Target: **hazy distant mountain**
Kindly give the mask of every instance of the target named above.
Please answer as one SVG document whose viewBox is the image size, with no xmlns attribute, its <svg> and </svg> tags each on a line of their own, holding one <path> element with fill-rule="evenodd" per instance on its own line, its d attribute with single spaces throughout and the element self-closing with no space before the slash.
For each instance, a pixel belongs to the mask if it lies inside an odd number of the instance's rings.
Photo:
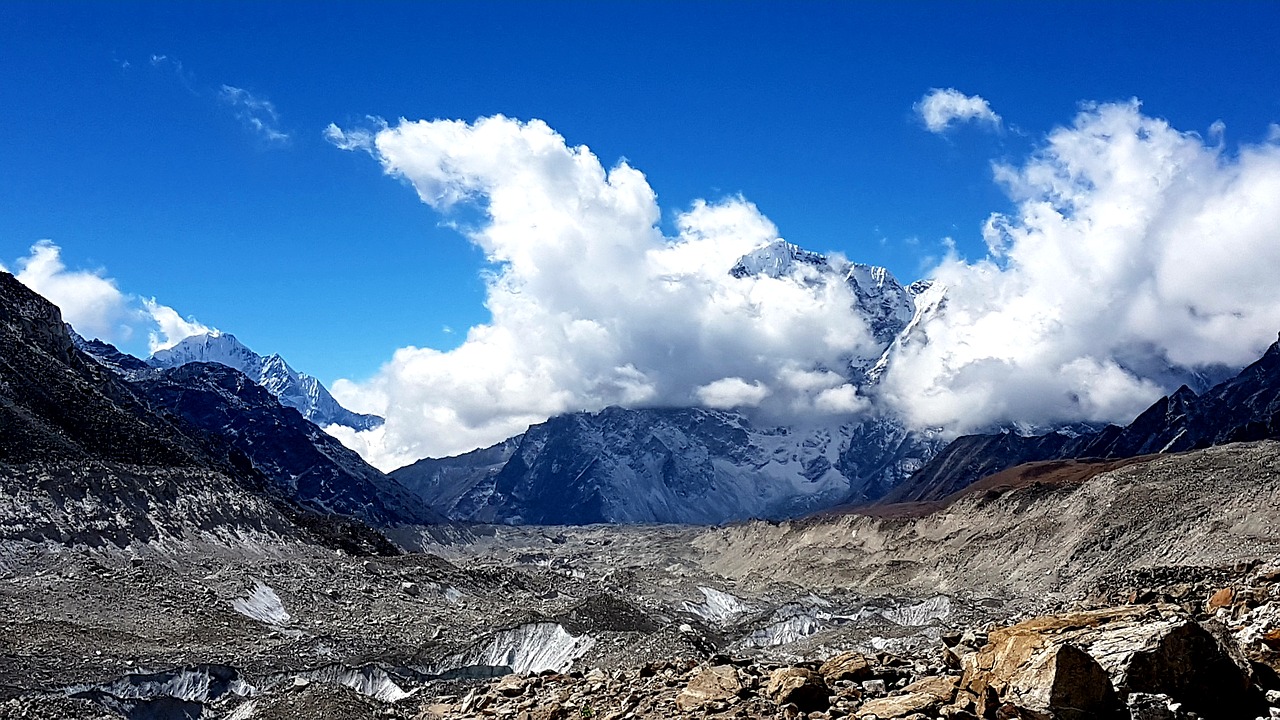
<svg viewBox="0 0 1280 720">
<path fill-rule="evenodd" d="M 383 419 L 374 415 L 355 413 L 342 407 L 316 378 L 293 370 L 277 353 L 264 357 L 252 351 L 231 334 L 213 331 L 185 338 L 172 348 L 156 351 L 148 361 L 153 367 L 171 368 L 193 362 L 209 362 L 222 364 L 240 371 L 276 396 L 282 404 L 299 410 L 304 417 L 322 427 L 332 424 L 342 425 L 358 430 L 366 430 L 383 425 Z"/>
</svg>

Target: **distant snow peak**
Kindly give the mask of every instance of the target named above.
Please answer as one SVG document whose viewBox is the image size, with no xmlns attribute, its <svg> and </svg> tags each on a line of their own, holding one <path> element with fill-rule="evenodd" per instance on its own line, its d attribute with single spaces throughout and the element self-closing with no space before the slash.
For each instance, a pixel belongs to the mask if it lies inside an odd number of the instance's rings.
<svg viewBox="0 0 1280 720">
<path fill-rule="evenodd" d="M 915 311 L 915 296 L 928 286 L 904 288 L 886 268 L 848 261 L 807 250 L 779 238 L 761 246 L 740 258 L 729 272 L 734 278 L 762 277 L 778 278 L 789 277 L 808 283 L 842 279 L 855 295 L 855 306 L 864 316 L 872 335 L 883 349 L 910 323 Z"/>
<path fill-rule="evenodd" d="M 760 247 L 739 259 L 729 272 L 732 276 L 739 279 L 754 276 L 763 276 L 777 278 L 789 275 L 799 266 L 807 266 L 820 269 L 829 269 L 829 261 L 824 255 L 806 250 L 784 240 L 778 239 Z"/>
<path fill-rule="evenodd" d="M 340 425 L 359 431 L 371 429 L 382 425 L 383 419 L 377 416 L 355 413 L 341 406 L 317 379 L 294 370 L 278 353 L 265 357 L 259 355 L 240 342 L 233 334 L 213 330 L 186 338 L 170 348 L 156 351 L 147 362 L 154 367 L 171 368 L 197 362 L 217 363 L 238 370 L 277 397 L 281 404 L 297 409 L 304 417 L 319 426 Z"/>
</svg>

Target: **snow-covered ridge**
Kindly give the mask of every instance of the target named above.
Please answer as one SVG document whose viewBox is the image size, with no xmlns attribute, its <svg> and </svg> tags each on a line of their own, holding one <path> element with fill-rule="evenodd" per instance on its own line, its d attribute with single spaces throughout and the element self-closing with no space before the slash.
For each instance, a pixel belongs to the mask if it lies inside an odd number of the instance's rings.
<svg viewBox="0 0 1280 720">
<path fill-rule="evenodd" d="M 379 427 L 384 421 L 378 416 L 355 413 L 341 406 L 317 379 L 294 370 L 277 353 L 264 357 L 251 350 L 232 334 L 214 331 L 185 338 L 173 347 L 157 351 L 147 362 L 154 367 L 170 368 L 196 362 L 218 363 L 240 371 L 277 397 L 282 404 L 296 409 L 309 420 L 322 427 L 335 424 L 349 427 L 358 431 Z"/>
<path fill-rule="evenodd" d="M 740 258 L 730 270 L 730 275 L 739 279 L 761 276 L 773 278 L 790 277 L 803 282 L 822 282 L 826 280 L 843 280 L 854 293 L 856 307 L 865 318 L 872 335 L 883 348 L 893 341 L 911 320 L 915 312 L 915 294 L 900 284 L 890 271 L 882 267 L 850 262 L 837 256 L 831 257 L 804 249 L 791 243 L 778 239 L 759 247 Z"/>
</svg>

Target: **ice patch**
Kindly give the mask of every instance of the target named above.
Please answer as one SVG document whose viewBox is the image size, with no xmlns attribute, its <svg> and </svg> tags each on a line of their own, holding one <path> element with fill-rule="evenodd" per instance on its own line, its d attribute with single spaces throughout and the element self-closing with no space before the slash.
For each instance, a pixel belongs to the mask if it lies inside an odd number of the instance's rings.
<svg viewBox="0 0 1280 720">
<path fill-rule="evenodd" d="M 285 610 L 281 600 L 273 589 L 259 581 L 247 596 L 233 600 L 232 605 L 236 611 L 254 620 L 271 625 L 283 625 L 288 623 L 292 617 Z"/>
<path fill-rule="evenodd" d="M 113 705 L 133 707 L 132 701 L 148 701 L 164 698 L 185 702 L 208 703 L 231 694 L 241 697 L 250 697 L 257 692 L 256 687 L 243 681 L 235 669 L 221 665 L 200 665 L 162 673 L 154 673 L 126 675 L 112 683 L 97 685 L 77 685 L 67 690 L 69 697 L 81 697 L 101 702 L 108 701 Z"/>
<path fill-rule="evenodd" d="M 557 623 L 532 623 L 496 633 L 489 641 L 461 654 L 448 658 L 435 670 L 435 674 L 443 674 L 469 667 L 503 668 L 510 673 L 537 673 L 549 670 L 559 672 L 567 672 L 575 661 L 595 646 L 595 639 L 587 635 L 574 636 Z"/>
<path fill-rule="evenodd" d="M 754 632 L 743 641 L 746 646 L 760 648 L 778 646 L 798 641 L 815 634 L 821 630 L 823 626 L 822 621 L 814 615 L 804 614 L 794 616 L 771 624 Z"/>
<path fill-rule="evenodd" d="M 717 624 L 724 624 L 737 617 L 753 609 L 734 595 L 708 587 L 698 587 L 704 598 L 704 602 L 697 604 L 687 601 L 683 603 L 684 609 L 689 612 Z"/>
<path fill-rule="evenodd" d="M 811 595 L 798 602 L 785 605 L 775 611 L 772 623 L 755 631 L 741 641 L 746 647 L 772 647 L 796 642 L 819 632 L 838 617 L 826 609 L 832 604 L 816 595 Z"/>
<path fill-rule="evenodd" d="M 897 607 L 881 611 L 881 616 L 890 621 L 899 625 L 916 627 L 926 625 L 935 620 L 944 619 L 951 614 L 951 602 L 949 597 L 940 595 L 928 598 L 916 604 Z"/>
<path fill-rule="evenodd" d="M 355 668 L 333 665 L 321 669 L 297 674 L 296 676 L 315 682 L 343 685 L 363 695 L 385 702 L 397 702 L 411 694 L 394 682 L 388 673 L 374 666 L 366 666 Z"/>
</svg>

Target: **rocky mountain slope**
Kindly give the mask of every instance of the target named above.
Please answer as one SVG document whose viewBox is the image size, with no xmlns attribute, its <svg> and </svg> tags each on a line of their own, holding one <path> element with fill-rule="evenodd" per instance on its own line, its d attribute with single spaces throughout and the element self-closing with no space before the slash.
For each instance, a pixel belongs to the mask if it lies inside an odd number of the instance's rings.
<svg viewBox="0 0 1280 720">
<path fill-rule="evenodd" d="M 1034 436 L 1023 436 L 1013 433 L 966 436 L 956 439 L 906 482 L 889 492 L 882 502 L 938 500 L 980 479 L 1025 462 L 1073 458 L 1122 458 L 1181 451 L 1241 441 L 1280 437 L 1280 342 L 1274 343 L 1260 359 L 1235 376 L 1198 395 L 1187 386 L 1156 402 L 1127 426 L 1109 426 L 1097 432 L 1073 433 L 1059 432 Z"/>
<path fill-rule="evenodd" d="M 268 391 L 234 369 L 214 363 L 191 363 L 139 377 L 133 384 L 154 408 L 170 413 L 191 427 L 223 439 L 230 449 L 248 459 L 256 471 L 267 480 L 269 493 L 323 514 L 353 517 L 375 525 L 442 522 L 443 518 L 410 494 L 402 485 L 364 462 L 359 456 L 289 407 L 282 406 Z"/>
<path fill-rule="evenodd" d="M 217 439 L 207 450 L 227 462 L 246 464 L 263 479 L 266 491 L 287 502 L 296 503 L 322 514 L 357 518 L 373 525 L 440 522 L 444 520 L 395 481 L 367 464 L 356 454 L 238 371 L 219 363 L 190 362 L 170 369 L 157 369 L 100 341 L 86 341 L 72 333 L 73 342 L 87 355 L 121 376 L 150 407 L 188 428 L 192 434 Z"/>
<path fill-rule="evenodd" d="M 133 542 L 185 541 L 253 544 L 286 541 L 324 542 L 358 550 L 363 547 L 389 549 L 386 541 L 362 526 L 307 507 L 290 493 L 273 491 L 280 475 L 263 472 L 225 436 L 207 432 L 172 412 L 157 411 L 147 393 L 106 365 L 79 351 L 57 308 L 8 275 L 0 273 L 0 468 L 0 538 L 38 542 L 127 545 Z"/>
<path fill-rule="evenodd" d="M 205 454 L 202 439 L 187 434 L 175 424 L 149 411 L 144 401 L 114 374 L 75 349 L 57 308 L 7 274 L 0 273 L 0 446 L 0 537 L 10 540 L 73 542 L 95 545 L 187 537 L 203 533 L 233 535 L 248 539 L 293 536 L 293 525 L 267 501 L 256 496 L 231 477 L 232 469 L 214 462 Z"/>
<path fill-rule="evenodd" d="M 1107 462 L 1062 461 L 1025 465 L 986 479 L 940 502 L 871 507 L 779 523 L 754 522 L 708 532 L 697 541 L 713 570 L 753 585 L 786 582 L 822 587 L 852 584 L 924 592 L 965 588 L 1004 597 L 1043 598 L 1047 602 L 1066 603 L 1081 597 L 1102 578 L 1140 568 L 1173 565 L 1190 568 L 1246 564 L 1280 548 L 1280 442 L 1234 443 L 1198 451 Z"/>
<path fill-rule="evenodd" d="M 264 357 L 252 351 L 231 334 L 212 331 L 184 339 L 171 348 L 157 351 L 147 362 L 155 368 L 172 368 L 191 363 L 218 363 L 238 370 L 266 389 L 284 405 L 297 409 L 307 419 L 322 427 L 333 424 L 342 425 L 358 430 L 365 430 L 380 426 L 384 419 L 373 415 L 355 413 L 342 407 L 316 378 L 294 370 L 277 353 Z"/>
</svg>

